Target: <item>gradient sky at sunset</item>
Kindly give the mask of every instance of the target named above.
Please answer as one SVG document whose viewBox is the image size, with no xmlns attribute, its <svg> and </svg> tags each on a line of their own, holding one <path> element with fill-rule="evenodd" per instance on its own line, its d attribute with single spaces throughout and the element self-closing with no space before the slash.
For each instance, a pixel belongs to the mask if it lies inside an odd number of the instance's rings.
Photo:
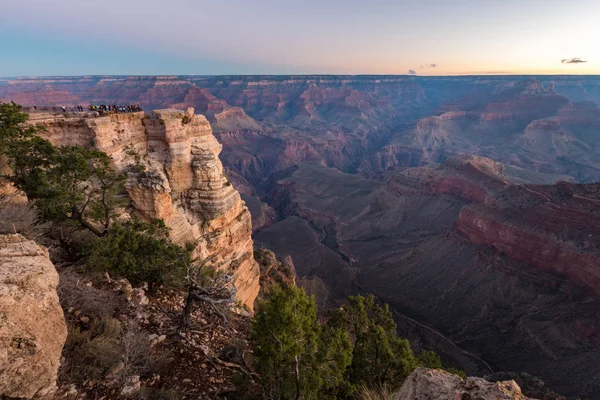
<svg viewBox="0 0 600 400">
<path fill-rule="evenodd" d="M 335 74 L 406 74 L 411 70 L 420 75 L 477 74 L 600 74 L 600 1 L 596 0 L 341 0 L 298 0 L 294 1 L 248 0 L 0 0 L 0 76 L 110 74 L 302 74 L 326 73 Z M 578 58 L 587 62 L 561 63 L 562 59 Z"/>
</svg>

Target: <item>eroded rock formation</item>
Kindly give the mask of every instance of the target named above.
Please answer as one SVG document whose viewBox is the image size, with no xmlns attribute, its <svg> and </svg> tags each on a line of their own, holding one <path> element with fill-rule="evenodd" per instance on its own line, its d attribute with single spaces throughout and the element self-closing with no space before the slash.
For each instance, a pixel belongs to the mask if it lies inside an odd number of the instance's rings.
<svg viewBox="0 0 600 400">
<path fill-rule="evenodd" d="M 253 257 L 252 227 L 250 214 L 239 194 L 225 175 L 218 156 L 222 148 L 214 137 L 208 120 L 203 115 L 194 115 L 194 109 L 184 110 L 156 110 L 151 118 L 143 113 L 117 114 L 101 117 L 89 117 L 74 116 L 65 118 L 46 114 L 34 114 L 31 122 L 42 123 L 46 128 L 45 136 L 57 145 L 78 145 L 95 148 L 112 156 L 116 168 L 129 176 L 126 187 L 132 202 L 133 212 L 143 219 L 161 218 L 171 230 L 171 236 L 174 241 L 181 244 L 192 242 L 196 244 L 195 253 L 199 258 L 209 258 L 211 264 L 232 274 L 237 288 L 237 298 L 251 310 L 259 289 L 259 269 Z"/>
<path fill-rule="evenodd" d="M 36 398 L 44 396 L 55 389 L 61 352 L 67 336 L 67 330 L 63 314 L 56 291 L 59 278 L 45 248 L 17 234 L 0 236 L 0 397 L 5 396 L 11 398 Z"/>
<path fill-rule="evenodd" d="M 527 372 L 544 380 L 550 389 L 560 393 L 597 399 L 600 384 L 594 371 L 600 351 L 599 287 L 600 259 L 598 245 L 600 185 L 563 183 L 550 186 L 527 185 L 519 186 L 508 183 L 502 165 L 477 157 L 448 159 L 442 166 L 411 168 L 394 175 L 385 182 L 360 177 L 317 165 L 301 165 L 290 176 L 280 180 L 262 199 L 278 212 L 281 220 L 259 231 L 255 237 L 257 243 L 273 250 L 277 256 L 291 255 L 298 274 L 298 281 L 328 305 L 335 306 L 355 290 L 371 293 L 391 305 L 401 336 L 410 337 L 413 344 L 436 350 L 447 363 L 461 368 L 471 375 L 486 374 L 494 370 Z"/>
<path fill-rule="evenodd" d="M 525 400 L 530 399 L 522 393 L 520 388 L 514 380 L 500 382 L 489 382 L 481 378 L 469 377 L 464 380 L 458 376 L 444 371 L 424 368 L 418 368 L 407 378 L 395 398 L 397 400 L 453 400 L 460 399 L 465 400 L 469 399 L 488 400 Z"/>
</svg>

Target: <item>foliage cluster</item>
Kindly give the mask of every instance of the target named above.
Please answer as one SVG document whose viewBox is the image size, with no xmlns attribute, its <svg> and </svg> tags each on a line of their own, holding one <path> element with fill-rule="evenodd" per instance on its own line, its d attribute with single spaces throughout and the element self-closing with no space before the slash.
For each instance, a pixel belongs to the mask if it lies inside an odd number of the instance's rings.
<svg viewBox="0 0 600 400">
<path fill-rule="evenodd" d="M 41 219 L 48 221 L 69 221 L 88 230 L 98 236 L 106 235 L 123 199 L 121 194 L 125 177 L 110 168 L 110 157 L 102 152 L 77 146 L 65 146 L 57 147 L 47 140 L 37 135 L 43 131 L 43 127 L 26 125 L 28 114 L 21 112 L 21 106 L 14 103 L 0 103 L 0 153 L 4 156 L 10 171 L 5 177 L 11 181 L 27 195 L 28 199 L 34 201 Z"/>
<path fill-rule="evenodd" d="M 428 350 L 415 357 L 408 341 L 396 335 L 396 326 L 388 306 L 378 306 L 373 296 L 350 296 L 347 304 L 337 310 L 324 322 L 319 322 L 314 297 L 307 296 L 303 289 L 291 286 L 283 289 L 275 289 L 267 302 L 260 303 L 254 319 L 251 340 L 257 370 L 264 397 L 270 399 L 300 399 L 349 398 L 360 392 L 365 393 L 372 389 L 386 388 L 387 391 L 397 389 L 411 372 L 419 366 L 442 369 L 442 364 L 437 354 Z"/>
<path fill-rule="evenodd" d="M 111 166 L 111 159 L 106 153 L 77 146 L 55 146 L 49 141 L 38 135 L 43 132 L 43 127 L 26 124 L 28 117 L 16 103 L 0 103 L 0 155 L 8 165 L 5 177 L 25 193 L 35 206 L 40 220 L 64 224 L 68 223 L 93 233 L 96 237 L 84 246 L 82 253 L 85 267 L 90 270 L 108 273 L 116 277 L 125 277 L 135 284 L 143 282 L 163 284 L 181 283 L 190 260 L 190 251 L 172 243 L 168 238 L 168 231 L 162 221 L 142 222 L 134 219 L 126 222 L 119 221 L 118 217 L 125 202 L 124 186 L 125 176 L 115 171 Z M 130 148 L 129 150 L 137 166 L 143 167 L 141 157 Z"/>
<path fill-rule="evenodd" d="M 155 284 L 174 286 L 183 283 L 187 267 L 191 262 L 191 256 L 190 251 L 175 244 L 169 240 L 169 232 L 162 220 L 155 220 L 149 223 L 142 222 L 136 219 L 115 223 L 105 237 L 92 239 L 85 249 L 85 268 L 91 271 L 107 272 L 112 276 L 126 277 L 134 286 L 146 281 L 151 287 Z"/>
</svg>

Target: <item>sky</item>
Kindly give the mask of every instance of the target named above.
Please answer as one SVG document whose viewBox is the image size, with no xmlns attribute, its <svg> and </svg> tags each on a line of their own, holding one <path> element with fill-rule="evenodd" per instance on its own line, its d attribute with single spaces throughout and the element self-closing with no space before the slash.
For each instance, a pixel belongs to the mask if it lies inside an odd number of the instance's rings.
<svg viewBox="0 0 600 400">
<path fill-rule="evenodd" d="M 166 75 L 187 74 L 214 75 L 237 74 L 405 74 L 428 75 L 513 74 L 600 74 L 600 0 L 586 0 L 285 0 L 0 0 L 0 76 L 61 75 Z"/>
</svg>

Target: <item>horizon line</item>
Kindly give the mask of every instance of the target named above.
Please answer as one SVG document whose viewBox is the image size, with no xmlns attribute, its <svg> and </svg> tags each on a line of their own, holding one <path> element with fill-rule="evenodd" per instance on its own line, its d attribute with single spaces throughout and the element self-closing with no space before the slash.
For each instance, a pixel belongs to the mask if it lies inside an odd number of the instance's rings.
<svg viewBox="0 0 600 400">
<path fill-rule="evenodd" d="M 424 75 L 414 74 L 346 74 L 324 73 L 310 73 L 306 74 L 298 73 L 292 74 L 101 74 L 61 75 L 30 75 L 8 76 L 0 76 L 0 79 L 20 79 L 43 78 L 75 78 L 98 77 L 112 77 L 116 78 L 121 77 L 283 77 L 287 76 L 308 77 L 342 76 L 347 77 L 400 77 L 423 78 L 465 77 L 472 77 L 491 76 L 495 77 L 512 76 L 568 76 L 579 76 L 600 77 L 600 73 L 596 74 L 581 74 L 573 73 L 569 74 L 561 73 L 477 73 L 455 74 Z"/>
</svg>

